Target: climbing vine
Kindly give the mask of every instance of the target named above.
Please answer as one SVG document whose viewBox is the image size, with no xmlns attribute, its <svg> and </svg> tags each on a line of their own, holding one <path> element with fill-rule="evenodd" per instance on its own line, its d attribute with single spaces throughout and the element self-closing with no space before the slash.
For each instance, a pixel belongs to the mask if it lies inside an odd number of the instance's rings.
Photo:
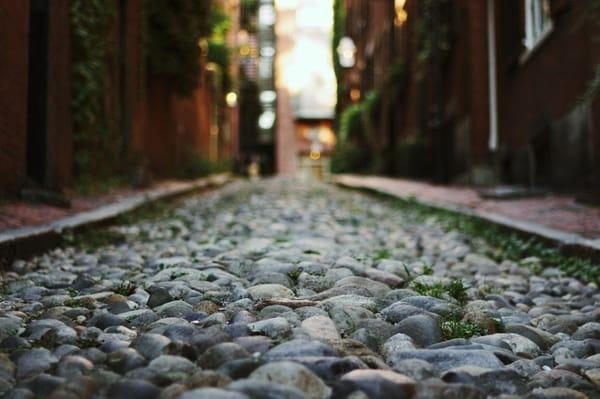
<svg viewBox="0 0 600 399">
<path fill-rule="evenodd" d="M 443 61 L 450 52 L 452 39 L 452 20 L 453 16 L 452 7 L 452 3 L 448 0 L 424 0 L 419 3 L 420 9 L 420 17 L 416 25 L 415 32 L 416 43 L 418 51 L 417 56 L 418 66 L 417 77 L 422 78 L 436 48 L 440 53 L 440 59 Z M 433 17 L 434 7 L 439 7 L 439 23 L 435 27 Z M 438 29 L 438 41 L 435 40 L 434 29 Z"/>
<path fill-rule="evenodd" d="M 200 69 L 200 52 L 199 39 L 208 37 L 211 32 L 210 20 L 212 1 L 168 0 L 154 0 L 146 2 L 148 19 L 146 49 L 148 68 L 148 73 L 150 77 L 163 79 L 170 87 L 173 92 L 182 96 L 190 95 L 199 83 Z"/>
<path fill-rule="evenodd" d="M 227 31 L 231 28 L 231 19 L 221 7 L 213 7 L 210 19 L 211 31 L 211 35 L 207 42 L 208 46 L 208 61 L 218 66 L 221 72 L 222 77 L 222 81 L 220 86 L 221 94 L 223 94 L 231 89 L 233 85 L 229 71 L 230 69 L 230 49 L 227 45 L 226 40 Z"/>
<path fill-rule="evenodd" d="M 97 174 L 114 163 L 107 159 L 100 161 L 98 157 L 109 157 L 117 152 L 111 150 L 115 145 L 114 138 L 110 136 L 106 105 L 106 92 L 109 76 L 108 57 L 114 49 L 114 44 L 110 38 L 109 31 L 114 21 L 116 13 L 114 2 L 105 0 L 71 0 L 70 5 L 70 18 L 72 37 L 72 66 L 71 105 L 73 125 L 74 159 L 74 166 L 75 174 L 78 179 L 87 179 L 93 174 Z"/>
</svg>

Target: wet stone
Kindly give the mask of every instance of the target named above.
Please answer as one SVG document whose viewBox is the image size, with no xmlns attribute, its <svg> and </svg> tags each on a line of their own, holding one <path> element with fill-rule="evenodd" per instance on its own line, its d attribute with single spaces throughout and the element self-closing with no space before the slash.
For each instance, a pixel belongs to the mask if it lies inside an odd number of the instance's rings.
<svg viewBox="0 0 600 399">
<path fill-rule="evenodd" d="M 60 360 L 57 366 L 57 375 L 61 377 L 69 378 L 73 378 L 91 372 L 94 366 L 91 361 L 81 356 L 75 356 L 66 356 Z"/>
<path fill-rule="evenodd" d="M 399 333 L 392 336 L 387 340 L 382 345 L 380 349 L 381 354 L 387 359 L 394 353 L 400 351 L 410 349 L 416 349 L 415 345 L 412 338 L 405 334 Z"/>
<path fill-rule="evenodd" d="M 142 367 L 147 363 L 146 359 L 141 355 L 133 348 L 123 348 L 112 352 L 107 356 L 106 363 L 111 369 L 121 374 L 124 374 L 129 371 L 137 368 Z"/>
<path fill-rule="evenodd" d="M 355 370 L 342 376 L 341 381 L 333 393 L 334 397 L 342 397 L 343 393 L 350 394 L 353 392 L 359 391 L 364 393 L 369 397 L 383 398 L 387 397 L 394 398 L 409 398 L 413 395 L 416 383 L 413 379 L 402 374 L 386 370 Z"/>
<path fill-rule="evenodd" d="M 186 302 L 179 300 L 175 301 L 167 302 L 153 309 L 161 317 L 184 317 L 189 314 L 193 312 L 193 307 Z"/>
<path fill-rule="evenodd" d="M 253 323 L 248 324 L 247 327 L 249 331 L 255 334 L 259 334 L 269 336 L 270 338 L 277 339 L 283 338 L 290 335 L 291 331 L 291 327 L 289 323 L 286 318 L 282 317 L 277 317 L 269 319 L 263 320 Z"/>
<path fill-rule="evenodd" d="M 328 345 L 317 341 L 297 340 L 293 340 L 285 342 L 274 347 L 265 354 L 266 359 L 273 361 L 274 360 L 279 360 L 292 358 L 302 356 L 336 356 L 336 354 L 332 348 Z"/>
<path fill-rule="evenodd" d="M 497 333 L 483 337 L 486 339 L 497 339 L 507 344 L 512 350 L 516 354 L 525 354 L 529 356 L 534 357 L 541 352 L 539 347 L 532 341 L 524 336 L 519 334 L 509 333 Z M 474 338 L 471 342 L 484 342 L 484 339 Z"/>
<path fill-rule="evenodd" d="M 16 362 L 17 370 L 17 378 L 24 379 L 31 377 L 49 370 L 54 364 L 58 362 L 58 359 L 51 354 L 47 349 L 39 348 L 34 348 L 20 355 Z"/>
<path fill-rule="evenodd" d="M 412 378 L 416 380 L 424 380 L 428 378 L 438 377 L 440 373 L 438 369 L 426 361 L 419 359 L 407 359 L 402 361 L 396 362 L 393 367 L 394 371 L 398 372 Z"/>
<path fill-rule="evenodd" d="M 197 368 L 191 361 L 181 356 L 162 355 L 150 361 L 148 368 L 170 381 L 182 380 L 191 374 Z"/>
<path fill-rule="evenodd" d="M 303 365 L 309 369 L 318 376 L 325 382 L 330 385 L 335 383 L 344 374 L 357 369 L 367 369 L 368 365 L 359 358 L 355 356 L 348 356 L 343 358 L 330 356 L 303 356 L 299 357 L 295 357 L 290 360 Z"/>
<path fill-rule="evenodd" d="M 512 370 L 491 370 L 484 368 L 469 366 L 463 366 L 447 370 L 441 377 L 442 380 L 449 383 L 461 383 L 475 386 L 487 393 L 491 395 L 519 395 L 525 393 L 527 389 L 524 378 L 516 372 Z"/>
<path fill-rule="evenodd" d="M 273 382 L 294 388 L 304 393 L 308 398 L 315 399 L 323 399 L 329 396 L 331 389 L 324 384 L 318 376 L 304 366 L 294 362 L 286 361 L 278 361 L 269 363 L 256 369 L 249 377 L 249 379 L 259 380 L 267 382 Z"/>
<path fill-rule="evenodd" d="M 424 315 L 414 315 L 406 318 L 397 324 L 396 331 L 403 333 L 411 337 L 416 344 L 422 347 L 426 347 L 439 342 L 443 340 L 443 336 L 437 321 L 431 317 Z"/>
<path fill-rule="evenodd" d="M 152 383 L 143 380 L 127 379 L 123 379 L 113 384 L 112 384 L 108 391 L 108 397 L 115 399 L 156 399 L 160 394 L 160 389 Z"/>
<path fill-rule="evenodd" d="M 156 334 L 142 334 L 132 342 L 131 347 L 147 359 L 153 359 L 157 357 L 162 354 L 163 348 L 167 346 L 171 341 L 170 339 L 164 336 Z"/>
<path fill-rule="evenodd" d="M 201 388 L 199 389 L 195 389 L 184 393 L 180 395 L 178 399 L 248 399 L 248 396 L 236 392 L 226 391 L 222 389 L 212 388 Z"/>
<path fill-rule="evenodd" d="M 424 360 L 441 370 L 448 370 L 452 368 L 463 366 L 473 366 L 492 369 L 501 369 L 503 366 L 502 362 L 492 353 L 484 350 L 468 350 L 446 349 L 418 349 L 416 350 L 406 350 L 393 353 L 390 357 L 388 361 L 392 367 L 397 363 L 406 359 L 419 359 Z"/>
<path fill-rule="evenodd" d="M 323 316 L 313 316 L 302 321 L 301 326 L 308 334 L 312 339 L 325 341 L 325 342 L 333 340 L 340 339 L 341 337 L 334 322 L 328 317 Z"/>
<path fill-rule="evenodd" d="M 240 393 L 251 399 L 307 399 L 307 396 L 302 392 L 292 387 L 277 383 L 251 379 L 240 379 L 229 384 L 226 388 L 228 391 Z"/>
<path fill-rule="evenodd" d="M 263 365 L 264 363 L 258 354 L 254 353 L 251 357 L 242 358 L 229 361 L 224 364 L 217 369 L 218 372 L 229 377 L 234 380 L 248 377 L 251 373 L 259 367 Z"/>
<path fill-rule="evenodd" d="M 212 346 L 198 358 L 198 364 L 207 369 L 216 369 L 228 362 L 237 359 L 247 358 L 250 354 L 242 347 L 238 344 L 229 342 L 225 343 L 222 343 Z"/>
</svg>

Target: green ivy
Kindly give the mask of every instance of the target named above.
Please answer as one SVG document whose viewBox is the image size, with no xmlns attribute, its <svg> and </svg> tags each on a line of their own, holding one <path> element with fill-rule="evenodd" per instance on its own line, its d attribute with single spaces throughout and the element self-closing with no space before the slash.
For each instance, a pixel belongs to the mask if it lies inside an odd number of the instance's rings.
<svg viewBox="0 0 600 399">
<path fill-rule="evenodd" d="M 107 0 L 71 0 L 70 5 L 70 18 L 72 37 L 72 61 L 71 106 L 73 125 L 74 161 L 75 176 L 78 180 L 90 178 L 92 174 L 96 175 L 112 164 L 110 159 L 100 160 L 99 157 L 108 157 L 118 152 L 113 150 L 116 144 L 111 136 L 110 132 L 106 106 L 106 95 L 109 75 L 108 62 L 109 56 L 114 50 L 114 44 L 109 38 L 109 31 L 113 25 L 116 12 L 114 2 Z"/>
<path fill-rule="evenodd" d="M 224 98 L 224 93 L 230 90 L 233 85 L 229 71 L 230 65 L 231 49 L 227 47 L 226 39 L 226 35 L 232 24 L 231 18 L 227 15 L 222 7 L 216 6 L 212 8 L 210 19 L 211 31 L 211 38 L 207 41 L 208 47 L 208 61 L 218 66 L 221 72 L 222 78 L 220 88 L 221 94 L 221 98 Z"/>
<path fill-rule="evenodd" d="M 418 67 L 417 77 L 422 79 L 426 67 L 430 60 L 436 46 L 441 55 L 440 59 L 445 59 L 450 51 L 452 34 L 451 30 L 452 14 L 452 3 L 448 0 L 423 0 L 419 3 L 420 9 L 420 14 L 416 24 L 415 33 L 416 44 L 418 51 L 417 55 Z M 440 22 L 437 27 L 439 35 L 435 42 L 433 14 L 433 7 L 439 7 Z"/>
<path fill-rule="evenodd" d="M 370 91 L 365 97 L 363 102 L 346 107 L 339 117 L 338 143 L 332 157 L 332 170 L 334 173 L 351 172 L 370 172 L 373 168 L 373 157 L 374 151 L 371 147 L 373 142 L 373 133 L 376 127 L 376 121 L 381 109 L 381 97 L 378 91 Z"/>
<path fill-rule="evenodd" d="M 148 58 L 148 74 L 154 78 L 160 78 L 169 84 L 172 91 L 177 94 L 183 96 L 190 95 L 198 85 L 201 67 L 200 62 L 200 52 L 199 39 L 208 37 L 211 32 L 210 18 L 211 14 L 212 1 L 170 0 L 152 0 L 146 2 L 147 8 L 148 25 L 146 54 Z"/>
<path fill-rule="evenodd" d="M 362 104 L 354 104 L 347 107 L 340 116 L 340 125 L 338 138 L 338 142 L 342 144 L 362 134 L 362 115 L 363 109 Z"/>
<path fill-rule="evenodd" d="M 391 66 L 388 71 L 383 88 L 385 96 L 389 97 L 393 101 L 395 101 L 406 86 L 407 80 L 406 65 L 403 59 L 397 59 Z"/>
<path fill-rule="evenodd" d="M 208 61 L 218 66 L 222 74 L 223 80 L 222 78 L 221 92 L 224 93 L 231 89 L 232 83 L 229 72 L 230 64 L 230 51 L 225 42 L 216 39 L 208 40 Z"/>
</svg>

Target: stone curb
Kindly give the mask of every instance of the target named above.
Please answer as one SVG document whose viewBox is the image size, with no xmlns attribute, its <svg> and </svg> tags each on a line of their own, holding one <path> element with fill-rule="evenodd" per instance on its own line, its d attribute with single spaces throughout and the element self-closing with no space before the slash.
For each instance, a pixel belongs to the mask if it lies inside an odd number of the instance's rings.
<svg viewBox="0 0 600 399">
<path fill-rule="evenodd" d="M 374 192 L 406 201 L 412 201 L 425 206 L 461 214 L 479 219 L 485 222 L 496 225 L 524 236 L 535 237 L 545 242 L 555 246 L 565 255 L 578 256 L 591 259 L 595 261 L 600 261 L 600 239 L 588 239 L 578 234 L 566 232 L 548 227 L 535 223 L 516 219 L 496 213 L 477 210 L 467 206 L 423 199 L 405 193 L 401 193 L 391 187 L 387 187 L 383 185 L 368 181 L 368 178 L 354 175 L 336 175 L 330 180 L 335 184 L 347 188 Z"/>
<path fill-rule="evenodd" d="M 5 231 L 0 233 L 0 269 L 6 269 L 15 259 L 27 258 L 45 251 L 57 245 L 61 238 L 63 232 L 108 222 L 119 216 L 136 210 L 157 201 L 170 199 L 203 189 L 220 187 L 230 182 L 232 178 L 229 173 L 223 173 L 187 182 L 175 182 L 166 187 L 150 189 L 142 193 L 127 197 L 122 200 L 102 206 L 98 208 L 80 212 L 43 225 L 22 227 Z"/>
</svg>

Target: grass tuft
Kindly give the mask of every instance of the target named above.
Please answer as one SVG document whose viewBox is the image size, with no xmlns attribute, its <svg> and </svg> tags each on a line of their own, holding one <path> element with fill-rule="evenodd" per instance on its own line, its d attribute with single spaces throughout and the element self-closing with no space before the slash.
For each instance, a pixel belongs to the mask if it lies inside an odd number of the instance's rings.
<svg viewBox="0 0 600 399">
<path fill-rule="evenodd" d="M 600 283 L 600 264 L 589 259 L 576 256 L 567 256 L 561 253 L 559 249 L 548 245 L 533 237 L 523 237 L 502 227 L 477 218 L 456 213 L 420 204 L 413 200 L 400 200 L 395 198 L 391 200 L 395 208 L 406 214 L 409 219 L 417 223 L 422 223 L 433 219 L 444 231 L 459 231 L 473 237 L 483 240 L 492 250 L 485 255 L 491 256 L 498 261 L 506 259 L 518 262 L 526 258 L 533 257 L 539 258 L 543 267 L 557 267 L 567 275 L 589 283 L 591 282 Z M 374 194 L 380 198 L 387 198 L 380 194 Z"/>
<path fill-rule="evenodd" d="M 488 331 L 473 323 L 459 320 L 455 319 L 446 319 L 440 321 L 439 326 L 445 339 L 448 340 L 458 338 L 470 338 L 478 336 L 487 335 Z"/>
<path fill-rule="evenodd" d="M 463 304 L 467 302 L 468 298 L 466 291 L 467 289 L 461 280 L 452 280 L 447 284 L 439 283 L 427 284 L 416 281 L 412 281 L 409 287 L 421 295 L 423 295 L 443 299 L 446 294 L 455 299 L 459 304 Z"/>
</svg>

